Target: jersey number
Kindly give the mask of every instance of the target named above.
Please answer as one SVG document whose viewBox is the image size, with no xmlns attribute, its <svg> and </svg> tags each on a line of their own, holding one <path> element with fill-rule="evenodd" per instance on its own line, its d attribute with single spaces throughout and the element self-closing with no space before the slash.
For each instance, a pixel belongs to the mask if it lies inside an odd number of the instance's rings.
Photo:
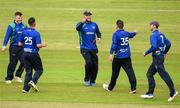
<svg viewBox="0 0 180 108">
<path fill-rule="evenodd" d="M 122 46 L 127 45 L 128 45 L 128 37 L 124 38 L 121 38 L 122 42 L 121 44 Z"/>
<path fill-rule="evenodd" d="M 25 39 L 25 44 L 28 45 L 32 45 L 32 37 L 27 37 L 23 38 Z"/>
<path fill-rule="evenodd" d="M 160 38 L 161 37 L 163 45 L 164 43 L 164 38 L 161 34 Z"/>
</svg>

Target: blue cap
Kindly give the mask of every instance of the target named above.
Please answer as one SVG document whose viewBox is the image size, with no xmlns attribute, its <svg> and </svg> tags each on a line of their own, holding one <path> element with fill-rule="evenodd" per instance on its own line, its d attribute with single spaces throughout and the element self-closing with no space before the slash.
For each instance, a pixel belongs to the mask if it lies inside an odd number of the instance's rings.
<svg viewBox="0 0 180 108">
<path fill-rule="evenodd" d="M 149 25 L 155 25 L 158 29 L 159 25 L 159 22 L 157 21 L 153 21 L 149 23 L 151 24 Z"/>
</svg>

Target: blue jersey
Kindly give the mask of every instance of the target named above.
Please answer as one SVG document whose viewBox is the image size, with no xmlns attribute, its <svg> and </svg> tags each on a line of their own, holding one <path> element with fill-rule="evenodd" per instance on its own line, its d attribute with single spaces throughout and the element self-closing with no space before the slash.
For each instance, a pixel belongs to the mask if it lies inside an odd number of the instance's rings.
<svg viewBox="0 0 180 108">
<path fill-rule="evenodd" d="M 94 22 L 84 22 L 86 23 L 79 22 L 76 26 L 76 30 L 78 31 L 80 40 L 80 48 L 82 49 L 93 50 L 97 50 L 96 41 L 96 34 L 98 38 L 101 38 L 101 33 L 99 29 L 97 24 Z"/>
<path fill-rule="evenodd" d="M 129 32 L 122 30 L 124 29 L 120 29 L 116 31 L 113 35 L 111 47 L 110 52 L 110 54 L 114 54 L 113 53 L 115 54 L 116 58 L 127 58 L 131 56 L 129 42 L 128 42 L 130 38 L 132 38 L 137 34 L 134 32 Z"/>
<path fill-rule="evenodd" d="M 7 46 L 9 40 L 10 38 L 10 45 L 18 45 L 18 40 L 20 35 L 21 36 L 23 31 L 26 27 L 26 24 L 22 23 L 18 24 L 14 21 L 13 23 L 9 24 L 9 26 L 8 26 L 6 34 L 4 38 L 3 46 Z"/>
<path fill-rule="evenodd" d="M 166 54 L 169 50 L 171 45 L 170 41 L 166 38 L 164 34 L 163 34 L 157 30 L 156 30 L 152 32 L 150 37 L 150 41 L 151 47 L 145 52 L 145 56 L 146 55 L 152 52 L 152 55 L 153 57 L 158 56 L 164 56 L 164 54 Z M 160 53 L 156 53 L 156 51 L 160 51 Z"/>
<path fill-rule="evenodd" d="M 39 49 L 37 46 L 37 44 L 41 44 L 41 40 L 40 33 L 33 28 L 28 28 L 26 29 L 25 29 L 22 35 L 19 40 L 22 44 L 23 42 L 24 48 L 24 52 L 34 53 L 38 53 Z"/>
</svg>

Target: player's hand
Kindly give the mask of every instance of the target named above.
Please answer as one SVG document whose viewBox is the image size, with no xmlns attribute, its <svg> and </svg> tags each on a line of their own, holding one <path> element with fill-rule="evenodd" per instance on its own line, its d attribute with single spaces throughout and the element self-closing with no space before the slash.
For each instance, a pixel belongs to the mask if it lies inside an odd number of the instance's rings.
<svg viewBox="0 0 180 108">
<path fill-rule="evenodd" d="M 110 55 L 109 58 L 110 61 L 113 61 L 113 55 Z"/>
<path fill-rule="evenodd" d="M 24 45 L 20 42 L 18 42 L 18 46 L 22 46 Z"/>
<path fill-rule="evenodd" d="M 146 55 L 144 51 L 143 54 L 144 58 Z"/>
<path fill-rule="evenodd" d="M 86 18 L 83 18 L 82 21 L 83 23 L 86 22 Z"/>
<path fill-rule="evenodd" d="M 47 47 L 47 44 L 46 43 L 42 43 L 41 46 L 43 47 Z"/>
<path fill-rule="evenodd" d="M 156 55 L 160 55 L 160 50 L 158 50 L 154 53 L 156 53 Z"/>
<path fill-rule="evenodd" d="M 101 38 L 97 38 L 98 42 L 99 45 L 101 42 Z"/>
<path fill-rule="evenodd" d="M 38 49 L 39 48 L 42 48 L 48 46 L 44 43 L 40 43 L 42 44 L 37 44 Z"/>
<path fill-rule="evenodd" d="M 3 46 L 1 50 L 3 52 L 6 50 L 6 46 Z"/>
<path fill-rule="evenodd" d="M 137 35 L 138 33 L 137 29 L 136 28 L 134 31 Z"/>
</svg>

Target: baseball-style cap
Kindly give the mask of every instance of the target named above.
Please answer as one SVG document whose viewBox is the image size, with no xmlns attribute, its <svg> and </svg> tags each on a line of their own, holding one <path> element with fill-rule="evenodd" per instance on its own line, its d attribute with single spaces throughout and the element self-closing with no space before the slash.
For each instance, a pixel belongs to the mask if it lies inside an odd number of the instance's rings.
<svg viewBox="0 0 180 108">
<path fill-rule="evenodd" d="M 154 26 L 159 27 L 159 22 L 157 21 L 154 21 L 150 22 L 150 25 L 156 25 Z"/>
<path fill-rule="evenodd" d="M 84 11 L 83 15 L 88 16 L 92 15 L 92 13 L 91 12 L 86 10 L 87 11 Z"/>
</svg>

